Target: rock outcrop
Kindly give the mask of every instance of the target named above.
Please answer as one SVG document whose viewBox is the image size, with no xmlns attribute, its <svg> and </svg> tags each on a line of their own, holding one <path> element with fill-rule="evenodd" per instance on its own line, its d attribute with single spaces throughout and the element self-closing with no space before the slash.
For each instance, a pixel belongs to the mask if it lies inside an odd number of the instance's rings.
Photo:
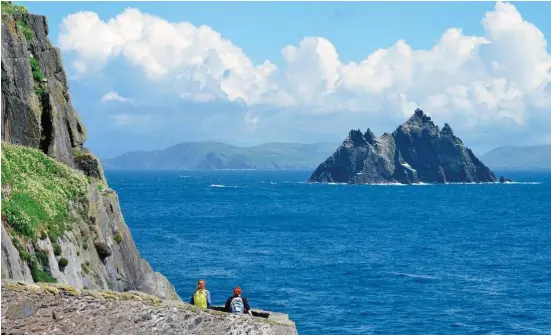
<svg viewBox="0 0 551 335">
<path fill-rule="evenodd" d="M 83 146 L 86 136 L 85 129 L 72 105 L 59 50 L 53 47 L 48 38 L 48 26 L 45 17 L 26 13 L 26 9 L 2 1 L 1 37 L 2 41 L 1 65 L 2 169 L 2 279 L 14 279 L 30 282 L 44 280 L 68 284 L 80 288 L 110 289 L 118 291 L 139 290 L 166 299 L 179 299 L 173 287 L 164 276 L 153 271 L 150 265 L 141 258 L 120 210 L 118 198 L 115 192 L 109 189 L 100 164 L 96 157 Z M 18 164 L 26 164 L 27 158 L 17 157 L 19 151 L 27 154 L 45 167 L 45 171 L 62 170 L 59 164 L 70 167 L 76 182 L 82 181 L 85 188 L 82 194 L 71 194 L 71 201 L 48 207 L 39 201 L 47 202 L 50 195 L 68 196 L 51 184 L 45 189 L 49 195 L 35 194 L 37 179 L 22 180 L 27 174 L 18 173 Z M 57 211 L 61 215 L 49 215 L 56 219 L 46 225 L 46 214 Z M 110 255 L 100 253 L 97 245 L 103 245 Z M 11 185 L 12 179 L 20 181 L 19 186 Z M 22 151 L 18 145 L 35 150 Z M 8 157 L 4 150 L 14 153 Z M 33 214 L 38 220 L 31 221 Z M 11 177 L 7 174 L 11 168 Z"/>
<path fill-rule="evenodd" d="M 237 315 L 211 310 L 204 310 L 178 301 L 165 301 L 144 293 L 132 291 L 120 293 L 111 291 L 80 290 L 66 285 L 38 283 L 38 285 L 12 282 L 2 282 L 2 333 L 11 334 L 107 334 L 111 335 L 142 334 L 247 334 L 270 335 L 297 335 L 296 329 L 293 322 L 280 316 L 278 321 L 268 315 L 264 317 L 251 317 L 247 315 Z"/>
<path fill-rule="evenodd" d="M 369 129 L 364 133 L 359 130 L 351 130 L 349 135 L 335 153 L 319 166 L 310 177 L 309 182 L 328 182 L 358 184 L 375 183 L 400 183 L 407 184 L 423 182 L 432 183 L 464 182 L 466 183 L 495 182 L 496 178 L 493 172 L 488 169 L 459 138 L 455 136 L 448 123 L 440 130 L 422 110 L 417 109 L 412 117 L 399 127 L 391 134 L 386 133 L 377 138 Z"/>
</svg>

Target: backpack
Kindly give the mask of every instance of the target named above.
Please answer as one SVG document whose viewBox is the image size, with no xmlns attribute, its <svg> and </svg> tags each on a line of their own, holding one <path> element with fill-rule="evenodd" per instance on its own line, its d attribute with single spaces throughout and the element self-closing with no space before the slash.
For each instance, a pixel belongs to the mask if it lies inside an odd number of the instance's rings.
<svg viewBox="0 0 551 335">
<path fill-rule="evenodd" d="M 207 298 L 205 290 L 197 290 L 194 294 L 194 305 L 207 309 Z"/>
<path fill-rule="evenodd" d="M 236 297 L 232 299 L 230 306 L 230 312 L 233 313 L 244 313 L 244 309 L 245 310 L 243 301 L 241 297 Z"/>
</svg>

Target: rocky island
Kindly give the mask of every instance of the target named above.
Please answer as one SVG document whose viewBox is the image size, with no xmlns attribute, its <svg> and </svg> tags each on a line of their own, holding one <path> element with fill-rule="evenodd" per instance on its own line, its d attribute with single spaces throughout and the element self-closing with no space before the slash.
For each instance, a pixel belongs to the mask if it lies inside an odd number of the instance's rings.
<svg viewBox="0 0 551 335">
<path fill-rule="evenodd" d="M 359 130 L 351 130 L 348 136 L 342 144 L 325 162 L 321 163 L 309 178 L 309 182 L 326 182 L 356 184 L 385 183 L 400 183 L 404 184 L 421 183 L 467 183 L 496 182 L 496 178 L 493 172 L 483 164 L 461 140 L 455 136 L 448 123 L 440 130 L 422 110 L 417 109 L 412 117 L 396 129 L 392 134 L 386 133 L 379 137 L 375 136 L 369 128 L 364 134 Z"/>
<path fill-rule="evenodd" d="M 45 16 L 28 14 L 26 8 L 2 1 L 1 40 L 2 44 L 1 61 L 1 112 L 2 122 L 1 135 L 2 195 L 1 221 L 2 333 L 13 334 L 58 333 L 63 334 L 218 334 L 223 333 L 296 334 L 294 323 L 279 316 L 275 319 L 269 316 L 277 313 L 266 312 L 249 319 L 220 312 L 200 310 L 181 301 L 172 284 L 161 274 L 153 270 L 147 261 L 141 258 L 121 212 L 117 195 L 109 186 L 99 160 L 85 147 L 86 129 L 73 107 L 60 53 L 48 39 L 48 26 Z"/>
</svg>

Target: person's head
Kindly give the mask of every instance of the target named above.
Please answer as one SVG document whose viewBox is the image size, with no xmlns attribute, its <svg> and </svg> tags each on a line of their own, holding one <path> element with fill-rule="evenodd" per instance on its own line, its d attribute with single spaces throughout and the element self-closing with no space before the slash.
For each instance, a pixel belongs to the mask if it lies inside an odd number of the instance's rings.
<svg viewBox="0 0 551 335">
<path fill-rule="evenodd" d="M 233 295 L 236 296 L 240 296 L 242 291 L 240 287 L 235 287 L 233 290 Z"/>
<path fill-rule="evenodd" d="M 203 279 L 199 280 L 197 284 L 197 289 L 199 289 L 197 290 L 202 289 L 200 290 L 205 289 L 206 285 L 205 280 L 201 280 Z"/>
</svg>

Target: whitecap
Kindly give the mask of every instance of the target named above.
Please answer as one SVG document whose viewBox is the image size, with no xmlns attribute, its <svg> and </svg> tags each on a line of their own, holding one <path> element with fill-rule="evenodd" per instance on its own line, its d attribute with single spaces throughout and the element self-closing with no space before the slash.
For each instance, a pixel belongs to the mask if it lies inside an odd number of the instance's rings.
<svg viewBox="0 0 551 335">
<path fill-rule="evenodd" d="M 416 279 L 439 279 L 439 277 L 432 276 L 428 275 L 419 275 L 406 273 L 396 272 L 391 272 L 391 274 L 392 274 L 399 277 L 406 277 Z"/>
<path fill-rule="evenodd" d="M 216 188 L 238 188 L 238 186 L 234 185 L 230 185 L 216 184 L 212 184 L 210 185 L 209 186 L 209 187 Z"/>
</svg>

